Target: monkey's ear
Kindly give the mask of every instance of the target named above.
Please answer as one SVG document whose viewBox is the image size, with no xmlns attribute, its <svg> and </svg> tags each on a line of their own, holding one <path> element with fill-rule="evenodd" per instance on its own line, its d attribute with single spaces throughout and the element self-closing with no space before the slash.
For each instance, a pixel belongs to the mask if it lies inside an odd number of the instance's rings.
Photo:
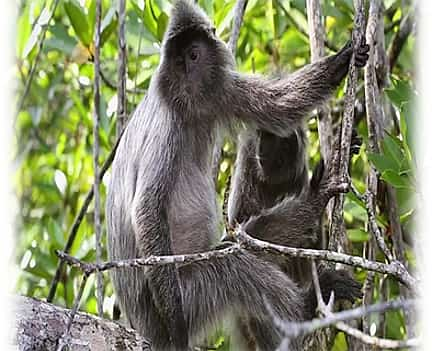
<svg viewBox="0 0 432 351">
<path fill-rule="evenodd" d="M 315 168 L 313 172 L 312 177 L 310 181 L 310 188 L 312 192 L 318 192 L 319 188 L 325 172 L 325 165 L 324 160 L 322 157 L 319 162 Z"/>
</svg>

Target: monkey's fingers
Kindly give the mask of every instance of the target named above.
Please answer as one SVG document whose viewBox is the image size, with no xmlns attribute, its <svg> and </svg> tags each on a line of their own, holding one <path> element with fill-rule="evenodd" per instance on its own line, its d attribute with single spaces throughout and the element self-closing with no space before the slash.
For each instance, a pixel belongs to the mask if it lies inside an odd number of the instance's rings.
<svg viewBox="0 0 432 351">
<path fill-rule="evenodd" d="M 357 50 L 357 53 L 360 54 L 367 54 L 369 52 L 370 48 L 370 47 L 366 42 L 366 41 L 365 37 L 362 37 L 362 40 L 360 45 Z"/>
<path fill-rule="evenodd" d="M 350 151 L 350 155 L 358 154 L 360 151 L 363 140 L 362 139 L 357 133 L 356 128 L 353 128 L 351 140 Z"/>
<path fill-rule="evenodd" d="M 370 47 L 366 42 L 366 40 L 364 36 L 363 36 L 361 40 L 360 46 L 357 49 L 355 55 L 355 65 L 358 67 L 364 67 L 369 57 L 368 53 L 370 48 Z"/>
<path fill-rule="evenodd" d="M 355 63 L 354 61 L 355 66 L 360 68 L 365 66 L 368 60 L 369 56 L 368 54 L 357 54 L 355 57 Z"/>
</svg>

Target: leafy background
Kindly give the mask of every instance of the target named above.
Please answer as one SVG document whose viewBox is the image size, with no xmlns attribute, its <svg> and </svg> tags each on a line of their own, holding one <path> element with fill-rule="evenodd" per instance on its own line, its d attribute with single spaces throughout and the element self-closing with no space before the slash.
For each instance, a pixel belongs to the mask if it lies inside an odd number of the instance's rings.
<svg viewBox="0 0 432 351">
<path fill-rule="evenodd" d="M 20 213 L 17 219 L 16 263 L 20 268 L 15 290 L 24 295 L 45 299 L 58 261 L 53 251 L 64 247 L 69 229 L 93 182 L 92 148 L 93 78 L 93 41 L 95 22 L 95 0 L 60 0 L 51 20 L 49 15 L 56 1 L 19 1 L 16 46 L 16 73 L 18 81 L 17 102 L 22 98 L 38 48 L 39 38 L 43 30 L 48 29 L 33 81 L 25 95 L 15 120 L 15 190 L 20 204 Z M 413 121 L 415 117 L 413 71 L 414 36 L 410 35 L 399 58 L 386 94 L 400 120 L 400 133 L 389 126 L 380 154 L 368 154 L 364 145 L 352 161 L 351 174 L 355 184 L 360 190 L 365 191 L 364 180 L 371 163 L 375 165 L 382 179 L 396 188 L 406 247 L 405 254 L 411 268 L 416 264 L 410 244 L 416 234 L 413 225 L 416 204 L 411 200 L 416 188 L 412 142 Z M 248 5 L 237 46 L 237 62 L 239 70 L 247 72 L 270 73 L 295 70 L 310 61 L 305 0 L 251 0 Z M 126 35 L 128 57 L 127 70 L 127 105 L 129 114 L 143 96 L 159 60 L 159 47 L 167 24 L 170 2 L 163 0 L 127 0 Z M 105 160 L 115 142 L 117 58 L 117 2 L 104 0 L 103 5 L 101 68 L 103 76 L 101 103 L 101 161 Z M 328 41 L 335 47 L 341 47 L 348 40 L 353 23 L 353 5 L 351 0 L 322 0 Z M 345 218 L 353 253 L 361 255 L 369 234 L 365 231 L 367 218 L 364 205 L 349 193 L 345 205 Z M 88 261 L 95 261 L 95 242 L 92 204 L 79 229 L 71 251 L 72 256 Z M 214 21 L 219 35 L 226 41 L 229 37 L 235 1 L 201 0 L 200 4 Z M 81 276 L 76 270 L 67 268 L 60 281 L 54 303 L 71 308 Z M 407 9 L 407 0 L 386 0 L 386 41 L 387 45 L 398 30 L 398 22 Z M 384 323 L 382 335 L 402 339 L 406 333 L 403 315 L 399 312 L 389 312 L 380 323 Z M 230 140 L 225 144 L 218 182 L 219 194 L 223 191 L 235 157 L 235 146 Z M 400 295 L 398 284 L 392 279 L 376 275 L 374 299 L 381 300 L 385 288 L 386 299 Z M 319 160 L 316 119 L 309 121 L 309 154 L 312 166 Z M 95 284 L 92 276 L 83 296 L 81 310 L 96 314 Z M 104 314 L 111 319 L 114 297 L 109 278 L 105 276 Z M 378 220 L 383 232 L 392 235 L 386 211 L 381 211 Z M 342 106 L 343 84 L 332 98 L 331 105 L 336 110 Z M 333 350 L 347 350 L 343 335 L 338 335 Z M 367 129 L 364 117 L 358 124 L 358 133 L 367 141 Z M 221 335 L 216 339 L 223 349 L 229 350 L 229 342 Z M 102 200 L 104 204 L 108 174 L 101 185 Z M 357 278 L 364 281 L 366 273 L 356 269 Z"/>
</svg>

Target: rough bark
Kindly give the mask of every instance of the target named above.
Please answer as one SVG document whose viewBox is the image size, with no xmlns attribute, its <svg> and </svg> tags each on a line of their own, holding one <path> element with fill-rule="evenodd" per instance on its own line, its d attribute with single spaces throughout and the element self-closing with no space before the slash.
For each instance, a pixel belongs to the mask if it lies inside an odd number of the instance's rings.
<svg viewBox="0 0 432 351">
<path fill-rule="evenodd" d="M 16 297 L 15 302 L 14 338 L 13 343 L 21 351 L 47 351 L 56 350 L 58 341 L 63 335 L 66 329 L 69 318 L 70 310 L 65 309 L 33 298 L 25 297 Z M 151 351 L 150 343 L 135 332 L 111 321 L 106 320 L 84 313 L 76 313 L 70 333 L 69 351 L 112 351 L 116 350 L 129 351 Z"/>
</svg>

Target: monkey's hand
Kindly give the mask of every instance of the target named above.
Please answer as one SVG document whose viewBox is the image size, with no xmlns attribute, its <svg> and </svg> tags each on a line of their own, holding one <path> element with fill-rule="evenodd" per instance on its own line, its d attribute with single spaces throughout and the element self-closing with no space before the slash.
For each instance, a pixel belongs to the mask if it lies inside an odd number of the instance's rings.
<svg viewBox="0 0 432 351">
<path fill-rule="evenodd" d="M 368 53 L 370 48 L 368 44 L 366 43 L 366 39 L 363 35 L 361 39 L 360 45 L 355 53 L 355 66 L 358 67 L 364 67 L 366 64 L 369 57 Z"/>
<path fill-rule="evenodd" d="M 319 211 L 322 211 L 332 197 L 340 193 L 345 193 L 349 191 L 349 183 L 346 177 L 341 177 L 337 175 L 336 168 L 336 156 L 329 166 L 325 164 L 322 158 L 314 170 L 310 183 L 309 201 L 317 205 Z"/>
<path fill-rule="evenodd" d="M 360 44 L 357 50 L 354 49 L 352 40 L 349 40 L 345 45 L 336 55 L 337 60 L 346 64 L 346 71 L 348 68 L 348 64 L 354 51 L 354 63 L 356 67 L 363 67 L 365 66 L 369 56 L 368 53 L 370 47 L 366 42 L 365 36 L 362 36 Z"/>
</svg>

